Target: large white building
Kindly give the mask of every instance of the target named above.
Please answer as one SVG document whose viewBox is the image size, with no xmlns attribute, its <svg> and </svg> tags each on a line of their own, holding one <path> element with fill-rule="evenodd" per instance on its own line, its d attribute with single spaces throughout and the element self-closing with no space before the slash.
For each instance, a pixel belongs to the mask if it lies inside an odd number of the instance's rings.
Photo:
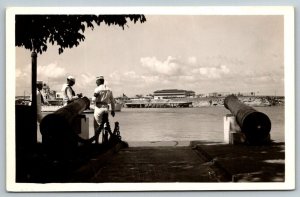
<svg viewBox="0 0 300 197">
<path fill-rule="evenodd" d="M 172 89 L 166 89 L 164 90 L 158 90 L 154 92 L 154 99 L 166 99 L 175 98 L 179 98 L 194 97 L 195 96 L 195 92 L 193 91 L 184 90 Z"/>
</svg>

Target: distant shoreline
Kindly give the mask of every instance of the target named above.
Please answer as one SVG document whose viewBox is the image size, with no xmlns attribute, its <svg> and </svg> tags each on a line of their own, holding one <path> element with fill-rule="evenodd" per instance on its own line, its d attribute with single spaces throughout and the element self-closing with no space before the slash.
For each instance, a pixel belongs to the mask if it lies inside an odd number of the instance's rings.
<svg viewBox="0 0 300 197">
<path fill-rule="evenodd" d="M 147 99 L 143 98 L 137 99 L 129 99 L 122 104 L 126 105 L 124 107 L 129 104 L 134 104 L 144 106 L 151 104 L 159 103 L 163 103 L 182 102 L 190 103 L 190 107 L 194 107 L 215 106 L 224 106 L 224 101 L 225 97 L 206 97 L 192 98 L 187 97 L 183 98 L 179 98 L 159 99 Z M 284 106 L 284 97 L 280 97 L 260 96 L 238 96 L 239 100 L 245 104 L 249 106 L 257 107 L 274 106 Z"/>
</svg>

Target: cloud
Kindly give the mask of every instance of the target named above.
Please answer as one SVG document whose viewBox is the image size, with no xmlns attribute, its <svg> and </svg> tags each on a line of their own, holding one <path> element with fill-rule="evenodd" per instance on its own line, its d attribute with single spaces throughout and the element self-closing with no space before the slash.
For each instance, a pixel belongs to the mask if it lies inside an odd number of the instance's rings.
<svg viewBox="0 0 300 197">
<path fill-rule="evenodd" d="M 197 64 L 197 58 L 193 56 L 190 57 L 189 56 L 187 62 L 190 64 L 194 65 Z"/>
<path fill-rule="evenodd" d="M 109 78 L 114 80 L 115 83 L 120 84 L 121 78 L 121 74 L 117 71 L 114 72 L 109 75 Z"/>
<path fill-rule="evenodd" d="M 226 65 L 221 65 L 220 68 L 222 72 L 222 73 L 227 74 L 231 71 L 230 70 Z"/>
<path fill-rule="evenodd" d="M 28 73 L 26 72 L 24 72 L 20 69 L 16 68 L 15 74 L 17 79 L 20 78 L 27 77 L 28 75 Z"/>
<path fill-rule="evenodd" d="M 255 84 L 258 83 L 272 84 L 277 78 L 273 72 L 269 73 L 263 73 L 259 70 L 254 70 L 250 67 L 243 66 L 243 62 L 233 58 L 227 57 L 220 57 L 202 58 L 198 59 L 194 56 L 176 57 L 169 56 L 161 60 L 156 57 L 144 57 L 140 59 L 142 70 L 126 70 L 122 72 L 116 70 L 107 77 L 106 82 L 110 83 L 109 87 L 118 95 L 124 93 L 128 95 L 143 94 L 148 94 L 159 89 L 166 89 L 175 88 L 193 90 L 197 92 L 228 91 L 236 91 L 235 84 L 238 81 L 242 89 L 258 89 L 251 87 Z M 90 78 L 94 78 L 92 74 L 89 75 L 85 74 L 82 80 L 89 84 Z M 226 87 L 222 87 L 218 84 L 227 84 Z M 282 75 L 278 75 L 278 80 L 281 80 Z"/>
<path fill-rule="evenodd" d="M 190 56 L 186 58 L 175 58 L 169 55 L 164 61 L 160 61 L 155 57 L 145 57 L 141 58 L 141 63 L 143 67 L 148 69 L 152 75 L 157 75 L 162 76 L 164 80 L 167 78 L 177 80 L 179 79 L 189 81 L 193 81 L 197 79 L 211 79 L 222 78 L 223 76 L 227 76 L 231 74 L 231 70 L 230 67 L 234 67 L 233 62 L 237 61 L 230 61 L 230 58 L 223 58 L 225 57 L 219 58 L 219 57 L 212 62 L 199 62 L 195 56 Z M 229 61 L 229 65 L 225 64 Z M 211 60 L 213 58 L 208 58 Z"/>
<path fill-rule="evenodd" d="M 29 94 L 31 93 L 31 66 L 32 65 L 28 64 L 21 67 L 17 67 L 15 71 L 16 81 L 16 95 L 23 95 L 24 93 L 24 91 Z"/>
<path fill-rule="evenodd" d="M 83 73 L 85 74 L 81 74 L 80 77 L 80 81 L 83 86 L 91 84 L 95 84 L 96 76 L 89 73 Z"/>
<path fill-rule="evenodd" d="M 160 61 L 155 57 L 145 57 L 141 58 L 141 62 L 143 67 L 148 69 L 151 72 L 155 74 L 167 75 L 168 76 L 172 75 L 176 75 L 180 74 L 181 70 L 180 66 L 177 61 L 176 58 L 171 57 L 173 56 L 168 56 L 166 60 L 164 61 Z"/>
<path fill-rule="evenodd" d="M 245 78 L 245 81 L 251 83 L 267 84 L 268 83 L 275 83 L 275 82 L 280 80 L 280 77 L 274 75 L 262 74 L 263 75 L 258 75 L 251 77 Z"/>
<path fill-rule="evenodd" d="M 129 71 L 124 73 L 124 77 L 129 80 L 136 80 L 140 79 L 140 75 L 137 75 L 135 71 Z"/>
<path fill-rule="evenodd" d="M 47 78 L 54 79 L 59 78 L 66 77 L 66 72 L 65 68 L 61 67 L 58 66 L 57 63 L 51 63 L 45 66 L 38 66 L 37 69 L 37 75 L 38 79 L 43 80 L 49 79 Z"/>
<path fill-rule="evenodd" d="M 197 78 L 195 76 L 191 75 L 182 75 L 184 76 L 180 76 L 179 79 L 184 80 L 182 81 L 193 82 L 197 80 Z"/>
<path fill-rule="evenodd" d="M 160 79 L 160 77 L 155 75 L 153 76 L 141 76 L 142 79 L 148 84 L 152 84 L 159 83 Z"/>
<path fill-rule="evenodd" d="M 192 70 L 192 73 L 196 75 L 200 75 L 202 78 L 215 79 L 223 77 L 225 75 L 231 74 L 230 73 L 230 69 L 225 65 L 220 65 L 222 66 L 214 67 L 203 67 L 197 68 Z"/>
<path fill-rule="evenodd" d="M 125 85 L 123 84 L 133 85 L 133 83 L 136 87 L 136 85 L 151 84 L 155 84 L 160 83 L 161 80 L 160 76 L 156 75 L 144 75 L 137 73 L 134 71 L 129 71 L 122 73 L 116 71 L 109 75 L 109 80 L 110 80 L 112 84 L 117 85 Z"/>
<path fill-rule="evenodd" d="M 123 93 L 133 92 L 145 94 L 152 93 L 152 91 L 157 89 L 155 87 L 159 86 L 164 83 L 165 83 L 159 75 L 149 75 L 151 74 L 144 75 L 135 71 L 131 70 L 126 71 L 122 73 L 118 71 L 116 71 L 110 74 L 107 79 L 110 83 L 110 87 L 112 88 L 116 95 L 120 95 Z M 151 91 L 148 90 L 151 89 Z"/>
</svg>

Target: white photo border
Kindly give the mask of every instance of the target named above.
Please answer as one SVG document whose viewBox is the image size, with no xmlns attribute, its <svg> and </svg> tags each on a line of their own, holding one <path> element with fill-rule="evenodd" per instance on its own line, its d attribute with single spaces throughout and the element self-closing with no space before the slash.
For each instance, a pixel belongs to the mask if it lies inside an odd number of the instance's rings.
<svg viewBox="0 0 300 197">
<path fill-rule="evenodd" d="M 188 6 L 172 7 L 168 6 L 156 7 L 150 7 L 145 7 L 15 7 L 7 8 L 6 15 L 6 181 L 7 191 L 23 192 L 34 191 L 188 191 L 211 190 L 291 190 L 295 188 L 295 52 L 294 21 L 294 8 L 291 6 L 228 6 L 224 7 L 212 6 L 200 6 L 192 7 Z M 285 109 L 285 181 L 278 183 L 66 183 L 62 184 L 56 183 L 43 184 L 25 183 L 16 183 L 15 178 L 15 171 L 16 167 L 15 162 L 15 108 L 14 104 L 15 96 L 15 66 L 15 47 L 15 15 L 19 14 L 121 14 L 168 15 L 172 14 L 179 15 L 274 15 L 284 15 L 284 53 Z"/>
</svg>

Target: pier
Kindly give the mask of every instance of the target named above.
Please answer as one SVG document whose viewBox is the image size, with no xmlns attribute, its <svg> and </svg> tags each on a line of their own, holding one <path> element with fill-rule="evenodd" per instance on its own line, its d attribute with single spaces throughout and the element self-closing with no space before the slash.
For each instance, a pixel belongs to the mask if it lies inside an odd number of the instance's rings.
<svg viewBox="0 0 300 197">
<path fill-rule="evenodd" d="M 125 107 L 132 108 L 169 108 L 192 107 L 192 102 L 184 101 L 163 101 L 157 100 L 159 101 L 149 101 L 151 102 L 145 101 L 137 101 L 123 104 L 125 105 Z"/>
</svg>

